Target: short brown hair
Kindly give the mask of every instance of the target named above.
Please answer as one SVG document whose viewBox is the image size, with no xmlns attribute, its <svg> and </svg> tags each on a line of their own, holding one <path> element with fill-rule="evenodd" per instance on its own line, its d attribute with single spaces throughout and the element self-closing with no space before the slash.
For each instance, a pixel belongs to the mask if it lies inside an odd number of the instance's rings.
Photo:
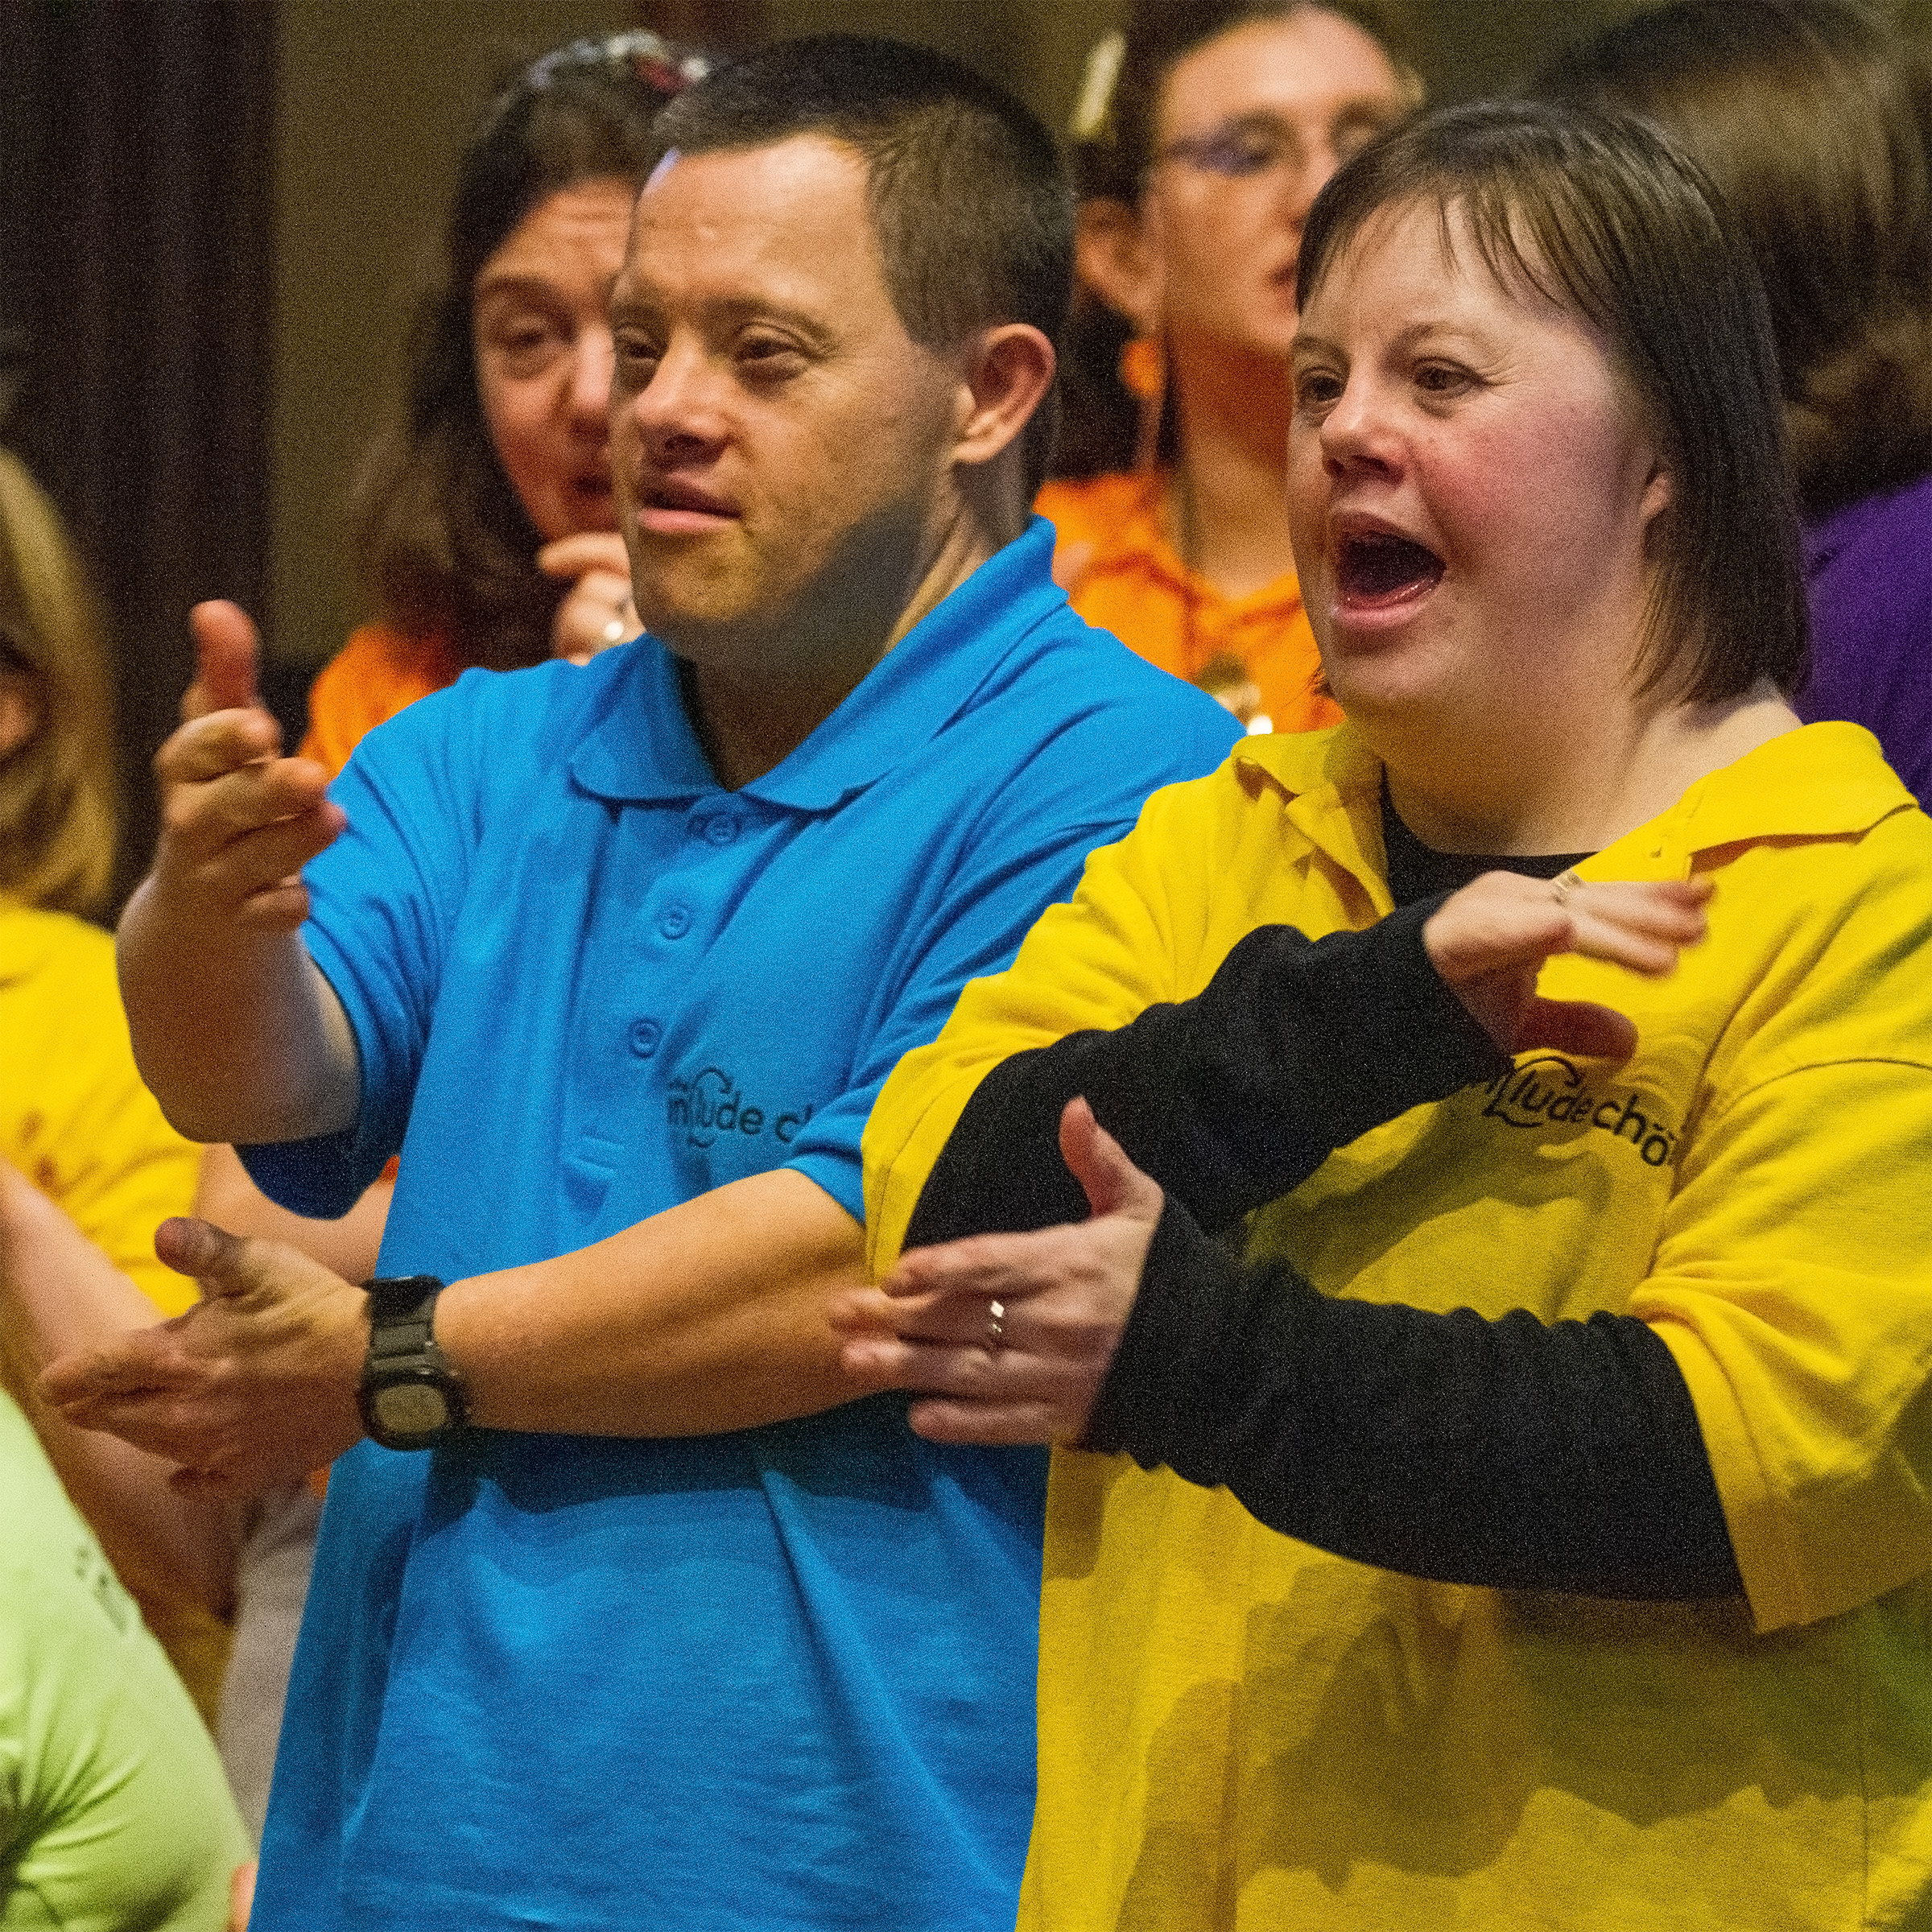
<svg viewBox="0 0 1932 1932">
<path fill-rule="evenodd" d="M 1716 703 L 1742 695 L 1761 676 L 1789 691 L 1802 673 L 1806 631 L 1796 506 L 1785 452 L 1773 345 L 1762 290 L 1748 254 L 1695 166 L 1643 122 L 1542 104 L 1501 102 L 1436 110 L 1391 130 L 1353 158 L 1324 187 L 1304 225 L 1298 275 L 1302 306 L 1370 218 L 1385 208 L 1434 204 L 1448 245 L 1451 213 L 1461 219 L 1486 268 L 1505 288 L 1530 288 L 1588 322 L 1630 387 L 1673 483 L 1672 501 L 1652 526 L 1657 585 L 1638 664 L 1640 690 L 1665 690 L 1687 702 Z"/>
<path fill-rule="evenodd" d="M 1800 493 L 1814 514 L 1932 470 L 1932 79 L 1926 57 L 1858 0 L 1680 0 L 1625 22 L 1559 55 L 1537 83 L 1538 93 L 1610 111 L 1634 110 L 1656 123 L 1701 167 L 1724 197 L 1765 282 Z"/>
<path fill-rule="evenodd" d="M 908 336 L 927 348 L 951 349 L 980 328 L 1011 321 L 1032 324 L 1058 345 L 1072 287 L 1072 205 L 1070 189 L 1051 136 L 1025 106 L 992 82 L 937 51 L 879 38 L 826 34 L 778 42 L 724 67 L 668 107 L 657 125 L 655 151 L 694 154 L 768 146 L 801 135 L 816 134 L 854 150 L 866 167 L 867 200 L 887 292 Z M 1029 494 L 1043 481 L 1058 419 L 1057 385 L 1022 433 Z"/>
<path fill-rule="evenodd" d="M 39 719 L 31 737 L 0 761 L 0 892 L 30 906 L 80 914 L 97 910 L 110 885 L 117 835 L 118 801 L 111 687 L 101 607 L 56 510 L 12 452 L 0 449 L 0 648 L 7 671 L 29 681 Z"/>
</svg>

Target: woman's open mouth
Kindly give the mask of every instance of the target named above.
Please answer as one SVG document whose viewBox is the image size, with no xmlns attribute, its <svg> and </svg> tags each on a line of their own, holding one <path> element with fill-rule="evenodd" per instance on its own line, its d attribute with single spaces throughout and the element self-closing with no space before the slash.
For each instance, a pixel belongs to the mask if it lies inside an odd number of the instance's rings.
<svg viewBox="0 0 1932 1932">
<path fill-rule="evenodd" d="M 1358 608 L 1380 608 L 1422 595 L 1434 587 L 1444 574 L 1443 562 L 1424 545 L 1389 531 L 1361 531 L 1344 538 L 1339 546 L 1337 583 L 1344 603 Z"/>
</svg>

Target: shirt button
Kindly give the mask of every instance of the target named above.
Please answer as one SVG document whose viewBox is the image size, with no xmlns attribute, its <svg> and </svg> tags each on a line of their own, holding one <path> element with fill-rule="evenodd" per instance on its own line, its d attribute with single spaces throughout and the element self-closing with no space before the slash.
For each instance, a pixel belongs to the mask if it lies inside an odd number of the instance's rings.
<svg viewBox="0 0 1932 1932">
<path fill-rule="evenodd" d="M 656 1052 L 661 1038 L 661 1029 L 657 1022 L 650 1019 L 638 1019 L 632 1022 L 629 1029 L 629 1044 L 633 1053 L 639 1058 L 650 1058 Z"/>
<path fill-rule="evenodd" d="M 708 841 L 715 846 L 723 846 L 730 843 L 735 839 L 737 829 L 737 820 L 729 813 L 721 813 L 708 818 L 704 828 L 704 836 Z"/>
<path fill-rule="evenodd" d="M 688 929 L 691 918 L 687 909 L 679 905 L 672 905 L 666 909 L 660 917 L 659 931 L 665 937 L 674 939 L 682 936 Z"/>
</svg>

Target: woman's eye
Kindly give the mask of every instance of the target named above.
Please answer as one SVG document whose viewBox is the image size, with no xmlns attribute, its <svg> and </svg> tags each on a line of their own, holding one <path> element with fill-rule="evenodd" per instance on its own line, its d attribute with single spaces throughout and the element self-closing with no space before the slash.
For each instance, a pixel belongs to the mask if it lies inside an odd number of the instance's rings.
<svg viewBox="0 0 1932 1932">
<path fill-rule="evenodd" d="M 538 373 L 559 350 L 566 345 L 565 332 L 555 324 L 539 317 L 526 317 L 497 322 L 486 329 L 485 341 L 513 376 Z"/>
<path fill-rule="evenodd" d="M 1318 410 L 1331 407 L 1342 393 L 1343 382 L 1334 372 L 1321 369 L 1308 369 L 1296 374 L 1294 381 L 1294 401 L 1298 409 Z"/>
<path fill-rule="evenodd" d="M 1414 379 L 1418 386 L 1426 394 L 1438 396 L 1457 394 L 1469 387 L 1472 379 L 1468 371 L 1453 365 L 1427 364 L 1418 368 Z"/>
</svg>

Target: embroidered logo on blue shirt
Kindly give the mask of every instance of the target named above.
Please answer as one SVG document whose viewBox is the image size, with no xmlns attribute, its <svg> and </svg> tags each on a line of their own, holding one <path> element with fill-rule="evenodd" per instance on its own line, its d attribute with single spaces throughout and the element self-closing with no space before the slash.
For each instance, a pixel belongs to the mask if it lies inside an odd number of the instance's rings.
<svg viewBox="0 0 1932 1932">
<path fill-rule="evenodd" d="M 682 1134 L 689 1146 L 700 1149 L 712 1148 L 721 1137 L 735 1133 L 754 1139 L 769 1133 L 782 1144 L 789 1145 L 814 1113 L 812 1104 L 774 1113 L 769 1107 L 749 1103 L 730 1073 L 716 1067 L 707 1067 L 694 1076 L 671 1081 L 667 1097 L 667 1123 L 675 1133 Z"/>
</svg>

